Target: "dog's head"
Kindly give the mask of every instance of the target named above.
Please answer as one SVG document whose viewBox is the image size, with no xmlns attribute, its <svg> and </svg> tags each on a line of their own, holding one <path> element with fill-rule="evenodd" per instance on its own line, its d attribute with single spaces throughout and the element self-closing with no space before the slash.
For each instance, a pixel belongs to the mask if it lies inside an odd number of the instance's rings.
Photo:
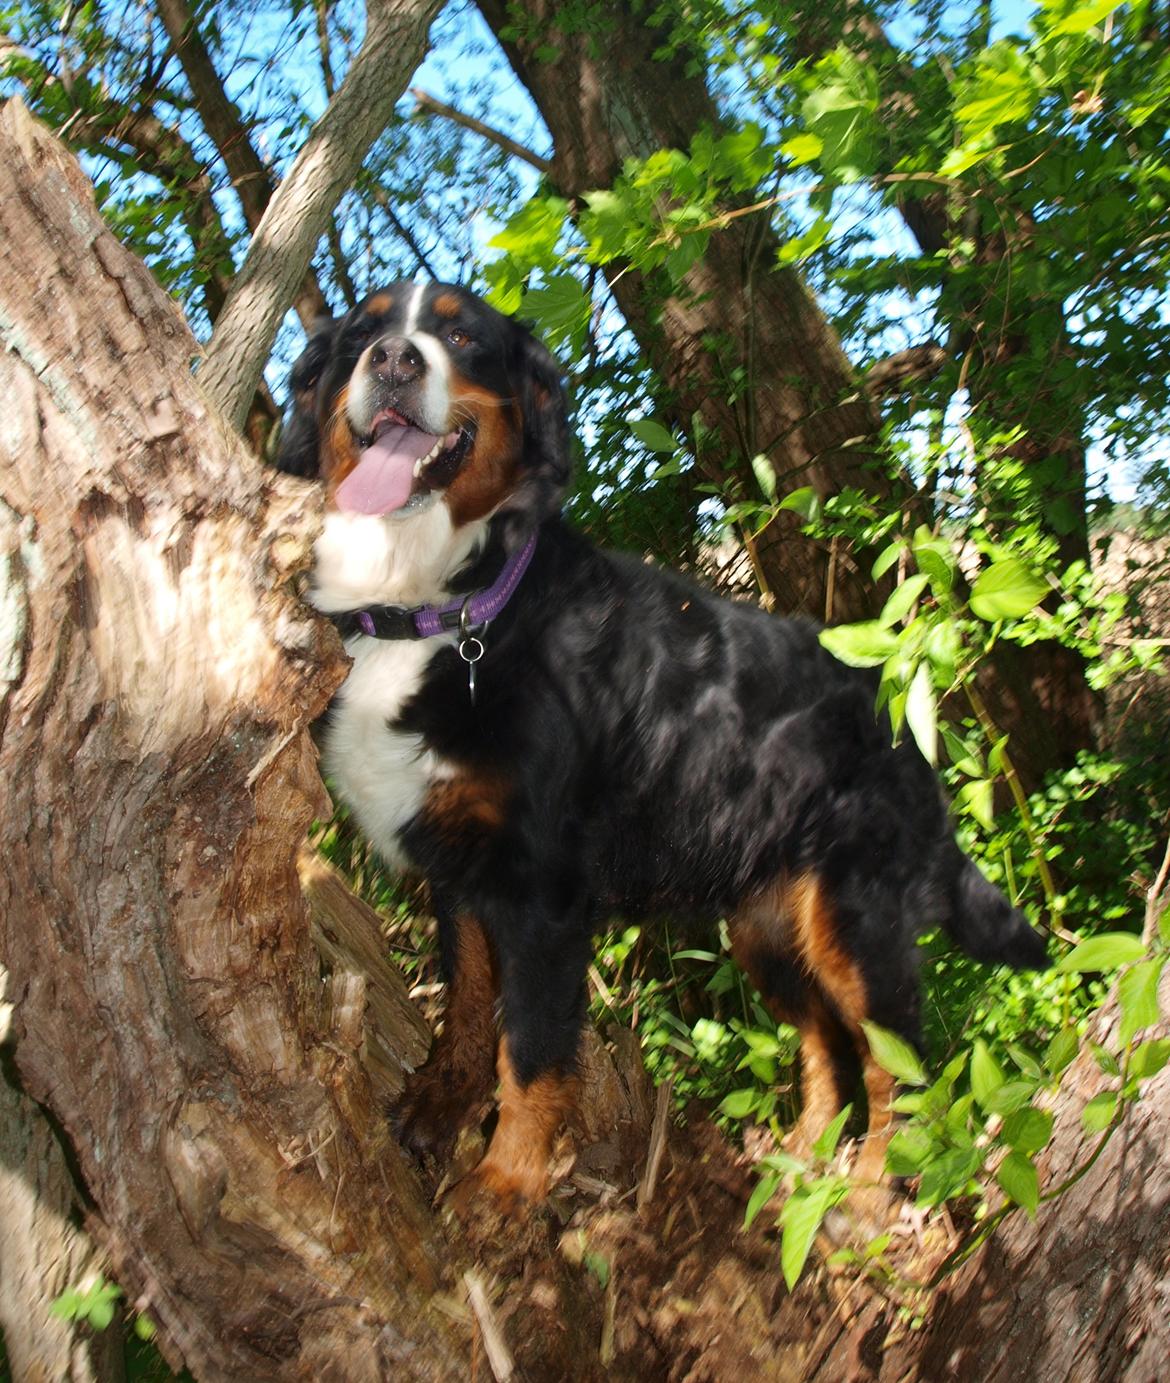
<svg viewBox="0 0 1170 1383">
<path fill-rule="evenodd" d="M 406 282 L 376 292 L 339 320 L 320 323 L 291 373 L 292 407 L 277 459 L 279 469 L 323 480 L 331 512 L 379 519 L 397 544 L 417 524 L 458 534 L 491 523 L 506 550 L 515 550 L 539 522 L 558 508 L 569 477 L 569 429 L 560 368 L 550 353 L 522 326 L 458 286 Z"/>
</svg>

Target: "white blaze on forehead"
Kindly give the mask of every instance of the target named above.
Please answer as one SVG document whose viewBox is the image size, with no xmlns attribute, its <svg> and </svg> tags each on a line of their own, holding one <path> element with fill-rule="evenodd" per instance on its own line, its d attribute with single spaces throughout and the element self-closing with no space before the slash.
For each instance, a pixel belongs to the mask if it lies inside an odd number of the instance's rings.
<svg viewBox="0 0 1170 1383">
<path fill-rule="evenodd" d="M 414 283 L 408 302 L 401 334 L 409 338 L 412 332 L 416 329 L 425 291 L 426 284 Z"/>
<path fill-rule="evenodd" d="M 446 346 L 438 337 L 417 329 L 426 291 L 427 284 L 413 284 L 402 323 L 392 327 L 362 353 L 354 369 L 347 404 L 347 414 L 355 432 L 362 433 L 370 426 L 374 412 L 370 392 L 374 378 L 370 355 L 389 340 L 404 339 L 418 351 L 425 365 L 422 387 L 413 402 L 413 420 L 423 429 L 436 434 L 446 433 L 455 423 L 449 419 L 451 396 L 450 360 Z"/>
</svg>

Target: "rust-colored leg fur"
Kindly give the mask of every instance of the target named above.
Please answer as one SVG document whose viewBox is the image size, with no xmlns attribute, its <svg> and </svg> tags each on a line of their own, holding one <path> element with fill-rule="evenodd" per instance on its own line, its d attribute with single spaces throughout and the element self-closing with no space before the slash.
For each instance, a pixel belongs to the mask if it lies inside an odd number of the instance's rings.
<svg viewBox="0 0 1170 1383">
<path fill-rule="evenodd" d="M 485 931 L 476 920 L 464 914 L 455 919 L 454 971 L 448 991 L 443 1027 L 424 1066 L 410 1079 L 395 1114 L 403 1142 L 418 1155 L 442 1156 L 449 1151 L 461 1126 L 490 1093 L 494 1081 L 497 1034 L 494 1008 L 497 990 L 494 960 Z"/>
<path fill-rule="evenodd" d="M 483 1160 L 455 1189 L 449 1201 L 457 1212 L 465 1215 L 477 1193 L 487 1191 L 497 1209 L 506 1214 L 515 1214 L 525 1202 L 541 1202 L 548 1190 L 548 1165 L 555 1135 L 574 1103 L 576 1079 L 552 1073 L 539 1076 L 525 1086 L 517 1080 L 509 1058 L 507 1039 L 502 1038 L 499 1047 L 498 1071 L 500 1080 L 498 1124 Z"/>
<path fill-rule="evenodd" d="M 860 1022 L 869 1016 L 869 998 L 863 973 L 840 940 L 830 900 L 814 875 L 785 880 L 758 894 L 738 912 L 731 922 L 733 950 L 774 1016 L 797 1027 L 801 1037 L 802 1112 L 786 1143 L 793 1152 L 806 1157 L 817 1137 L 851 1097 L 859 1068 L 863 1075 L 868 1105 L 868 1131 L 854 1174 L 858 1180 L 879 1180 L 892 1125 L 893 1080 L 873 1060 Z"/>
</svg>

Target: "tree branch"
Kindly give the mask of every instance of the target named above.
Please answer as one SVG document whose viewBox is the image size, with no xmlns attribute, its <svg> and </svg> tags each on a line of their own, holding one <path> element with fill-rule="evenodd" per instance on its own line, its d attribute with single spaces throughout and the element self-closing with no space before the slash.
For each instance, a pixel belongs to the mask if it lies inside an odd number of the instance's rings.
<svg viewBox="0 0 1170 1383">
<path fill-rule="evenodd" d="M 240 426 L 282 316 L 341 195 L 351 185 L 373 143 L 392 117 L 395 103 L 425 51 L 428 29 L 441 0 L 368 0 L 366 37 L 334 99 L 330 102 L 264 213 L 208 348 L 199 380 L 233 426 Z"/>
<path fill-rule="evenodd" d="M 71 125 L 69 136 L 72 144 L 113 156 L 119 148 L 132 152 L 142 169 L 167 187 L 181 185 L 184 195 L 178 200 L 197 264 L 205 275 L 202 285 L 202 303 L 209 322 L 214 329 L 233 282 L 231 243 L 214 202 L 211 177 L 183 135 L 147 110 L 132 111 L 110 104 L 86 114 Z M 253 452 L 262 456 L 269 436 L 281 413 L 265 382 L 260 379 L 250 405 L 244 431 Z"/>
<path fill-rule="evenodd" d="M 552 167 L 551 161 L 542 157 L 498 130 L 477 119 L 458 110 L 419 88 L 413 86 L 409 93 L 417 99 L 416 114 L 430 113 L 441 116 L 478 134 L 504 151 L 526 162 L 535 168 L 543 175 L 549 174 Z"/>
<path fill-rule="evenodd" d="M 252 143 L 239 109 L 228 97 L 186 0 L 156 0 L 156 9 L 186 75 L 199 116 L 227 168 L 249 229 L 255 233 L 275 191 L 271 174 Z M 306 329 L 329 309 L 315 274 L 308 266 L 295 295 L 295 308 Z"/>
</svg>

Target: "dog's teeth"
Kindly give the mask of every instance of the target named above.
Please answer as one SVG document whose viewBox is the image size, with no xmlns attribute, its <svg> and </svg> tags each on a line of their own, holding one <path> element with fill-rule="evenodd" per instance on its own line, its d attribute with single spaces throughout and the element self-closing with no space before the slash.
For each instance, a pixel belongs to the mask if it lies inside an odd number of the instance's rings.
<svg viewBox="0 0 1170 1383">
<path fill-rule="evenodd" d="M 417 479 L 421 477 L 424 466 L 428 458 L 423 457 L 416 460 L 413 470 L 413 476 Z"/>
</svg>

